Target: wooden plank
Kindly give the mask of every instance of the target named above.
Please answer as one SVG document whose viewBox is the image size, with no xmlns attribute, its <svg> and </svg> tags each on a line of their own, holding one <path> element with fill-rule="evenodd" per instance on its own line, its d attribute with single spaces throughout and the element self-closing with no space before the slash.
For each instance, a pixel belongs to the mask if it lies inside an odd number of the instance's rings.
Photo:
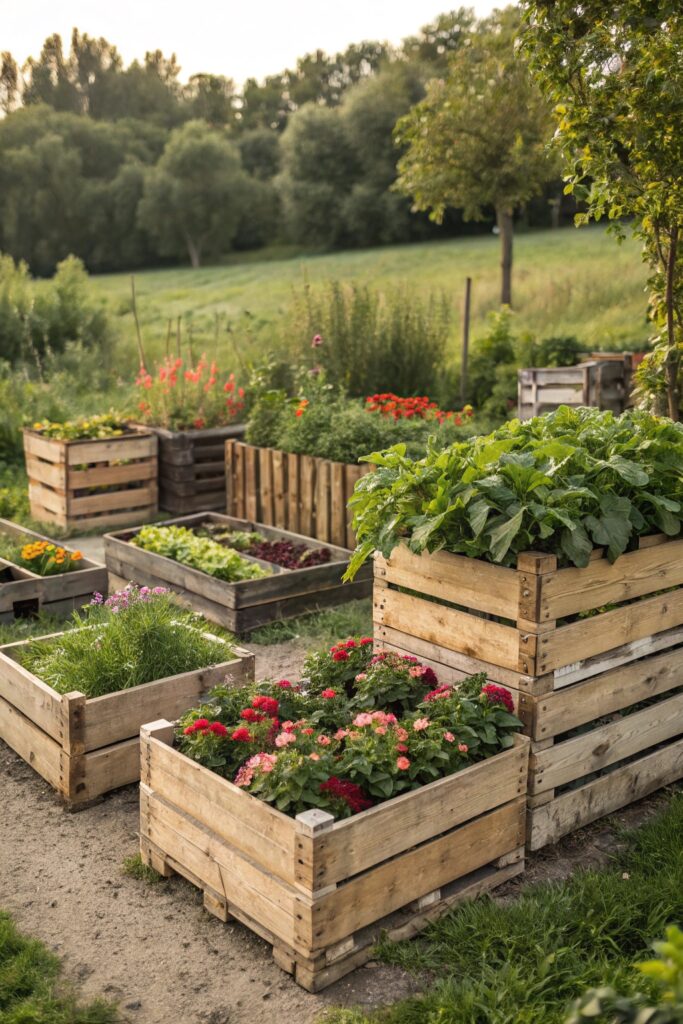
<svg viewBox="0 0 683 1024">
<path fill-rule="evenodd" d="M 519 595 L 519 576 L 516 570 L 492 565 L 483 561 L 444 552 L 413 554 L 406 545 L 400 544 L 386 560 L 378 553 L 375 558 L 375 575 L 389 583 L 435 597 L 466 608 L 472 608 L 515 621 L 518 617 Z"/>
<path fill-rule="evenodd" d="M 345 481 L 345 464 L 337 462 L 330 462 L 330 478 L 331 494 L 330 501 L 331 507 L 330 538 L 333 543 L 343 547 L 346 542 L 347 515 Z"/>
<path fill-rule="evenodd" d="M 239 517 L 246 516 L 245 474 L 245 447 L 242 443 L 234 442 L 235 450 L 235 466 L 234 489 L 234 496 L 233 500 L 234 510 L 233 514 Z"/>
<path fill-rule="evenodd" d="M 320 857 L 315 888 L 342 881 L 435 836 L 525 794 L 529 748 L 528 738 L 517 736 L 514 748 L 415 790 L 396 797 L 357 816 L 337 822 L 324 835 L 324 850 Z"/>
<path fill-rule="evenodd" d="M 519 662 L 519 635 L 516 629 L 447 607 L 386 588 L 375 595 L 373 616 L 376 623 L 394 628 L 400 631 L 438 645 L 459 651 L 468 656 L 485 659 L 509 669 L 517 669 Z"/>
<path fill-rule="evenodd" d="M 287 506 L 287 520 L 286 525 L 288 529 L 298 533 L 301 525 L 300 518 L 300 461 L 298 455 L 291 453 L 287 453 L 287 479 L 288 483 Z"/>
<path fill-rule="evenodd" d="M 306 920 L 297 922 L 295 948 L 306 947 L 314 951 L 340 941 L 357 930 L 413 900 L 453 880 L 454 876 L 461 877 L 520 846 L 524 841 L 525 800 L 522 796 L 410 851 L 360 875 L 316 900 L 312 908 L 312 934 L 308 933 Z"/>
<path fill-rule="evenodd" d="M 67 442 L 67 452 L 66 461 L 70 467 L 84 464 L 105 462 L 115 460 L 140 459 L 157 456 L 157 438 L 152 435 L 147 436 L 136 434 L 131 434 L 121 438 Z"/>
<path fill-rule="evenodd" d="M 273 449 L 272 454 L 273 492 L 273 520 L 275 525 L 286 529 L 287 523 L 287 507 L 286 503 L 287 491 L 287 463 L 286 454 L 280 450 Z"/>
<path fill-rule="evenodd" d="M 137 510 L 144 506 L 151 516 L 156 508 L 157 489 L 156 482 L 138 487 L 131 487 L 120 490 L 112 490 L 98 494 L 82 497 L 76 497 L 70 492 L 67 508 L 69 517 L 74 518 L 98 512 L 108 513 L 112 510 Z"/>
<path fill-rule="evenodd" d="M 95 467 L 84 470 L 71 469 L 68 478 L 68 484 L 70 489 L 88 488 L 98 486 L 112 486 L 139 481 L 156 480 L 158 472 L 157 459 L 150 459 L 145 461 L 131 462 L 120 465 L 102 466 Z M 30 469 L 28 475 L 32 475 Z"/>
<path fill-rule="evenodd" d="M 645 638 L 657 633 L 683 624 L 683 588 L 676 591 L 637 601 L 625 606 L 559 628 L 538 638 L 537 674 L 543 674 L 582 659 L 602 653 L 627 642 Z"/>
<path fill-rule="evenodd" d="M 0 647 L 0 696 L 15 708 L 21 712 L 45 733 L 60 743 L 64 735 L 63 718 L 63 703 L 61 695 L 17 662 L 16 657 L 27 646 L 28 640 Z"/>
<path fill-rule="evenodd" d="M 269 524 L 274 523 L 274 504 L 272 458 L 272 450 L 268 448 L 257 448 L 259 459 L 260 487 L 260 506 L 259 521 Z"/>
<path fill-rule="evenodd" d="M 328 542 L 332 539 L 332 507 L 334 503 L 334 496 L 331 491 L 331 472 L 332 462 L 319 458 L 315 460 L 316 468 L 315 477 L 316 481 L 315 504 L 315 521 L 313 531 L 315 536 L 319 541 Z"/>
<path fill-rule="evenodd" d="M 66 448 L 64 442 L 42 436 L 38 433 L 30 430 L 23 430 L 24 449 L 27 456 L 57 464 L 66 464 Z"/>
<path fill-rule="evenodd" d="M 683 775 L 683 738 L 635 761 L 616 769 L 578 789 L 572 790 L 557 797 L 550 802 L 529 812 L 527 849 L 536 850 L 555 842 L 568 833 L 614 811 L 680 779 Z"/>
<path fill-rule="evenodd" d="M 578 736 L 559 742 L 547 749 L 531 754 L 530 765 L 530 792 L 534 794 L 559 787 L 680 735 L 683 731 L 683 692 Z"/>
<path fill-rule="evenodd" d="M 674 540 L 658 546 L 647 547 L 621 555 L 612 565 L 604 557 L 580 569 L 572 568 L 562 569 L 544 578 L 542 588 L 542 607 L 550 619 L 559 619 L 576 613 L 635 598 L 683 584 L 683 540 Z"/>
<path fill-rule="evenodd" d="M 310 537 L 314 535 L 314 528 L 315 462 L 314 458 L 306 455 L 299 455 L 300 468 L 299 485 L 299 527 L 302 533 Z"/>
<path fill-rule="evenodd" d="M 531 736 L 535 739 L 551 738 L 594 720 L 672 689 L 683 682 L 683 648 L 679 648 L 658 655 L 642 658 L 624 667 L 620 666 L 575 684 L 569 688 L 562 688 L 537 699 L 523 694 L 521 698 L 532 711 L 533 721 Z"/>
<path fill-rule="evenodd" d="M 245 446 L 245 501 L 247 518 L 257 521 L 261 519 L 260 488 L 258 449 L 251 446 Z"/>
<path fill-rule="evenodd" d="M 0 738 L 49 783 L 59 791 L 63 788 L 63 753 L 60 745 L 6 700 L 0 696 Z"/>
<path fill-rule="evenodd" d="M 554 689 L 561 689 L 579 682 L 662 650 L 670 649 L 683 641 L 683 627 L 675 627 L 652 636 L 627 643 L 595 656 L 564 666 L 554 671 Z"/>
</svg>

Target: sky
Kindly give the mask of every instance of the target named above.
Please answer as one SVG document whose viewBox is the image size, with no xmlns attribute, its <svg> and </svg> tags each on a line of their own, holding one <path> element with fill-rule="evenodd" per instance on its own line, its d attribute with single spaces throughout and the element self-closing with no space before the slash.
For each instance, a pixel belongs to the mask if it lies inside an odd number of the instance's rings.
<svg viewBox="0 0 683 1024">
<path fill-rule="evenodd" d="M 168 56 L 175 51 L 182 69 L 181 80 L 201 71 L 226 75 L 241 84 L 247 77 L 262 78 L 294 65 L 297 57 L 319 48 L 335 54 L 350 43 L 372 38 L 395 43 L 434 19 L 439 13 L 461 5 L 457 0 L 336 0 L 183 0 L 57 0 L 0 0 L 0 51 L 9 50 L 19 63 L 38 55 L 45 37 L 57 31 L 68 44 L 73 26 L 116 45 L 126 64 L 150 50 L 160 49 Z M 463 5 L 473 6 L 481 17 L 504 3 L 487 0 L 464 0 Z"/>
</svg>

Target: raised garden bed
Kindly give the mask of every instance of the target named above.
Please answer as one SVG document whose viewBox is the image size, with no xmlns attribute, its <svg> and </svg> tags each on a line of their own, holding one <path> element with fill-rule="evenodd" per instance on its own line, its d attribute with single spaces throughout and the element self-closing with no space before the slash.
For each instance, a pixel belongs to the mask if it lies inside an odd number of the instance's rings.
<svg viewBox="0 0 683 1024">
<path fill-rule="evenodd" d="M 341 579 L 351 555 L 347 549 L 330 545 L 331 559 L 325 564 L 290 570 L 245 556 L 250 561 L 267 568 L 269 575 L 263 578 L 228 583 L 154 552 L 143 550 L 131 542 L 140 530 L 133 529 L 106 535 L 104 539 L 107 570 L 119 582 L 134 581 L 138 583 L 171 587 L 183 603 L 236 633 L 242 633 L 270 622 L 291 617 L 369 595 L 372 587 L 371 569 L 361 571 L 354 583 L 343 585 Z M 318 541 L 286 531 L 274 529 L 249 520 L 237 519 L 211 512 L 205 512 L 168 521 L 162 524 L 182 526 L 193 530 L 210 527 L 250 532 L 257 531 L 270 540 L 286 540 L 312 548 L 320 547 Z"/>
<path fill-rule="evenodd" d="M 66 617 L 90 600 L 95 591 L 105 595 L 107 591 L 107 571 L 105 567 L 86 558 L 79 560 L 79 568 L 57 575 L 43 576 L 5 558 L 0 558 L 0 622 L 10 622 L 17 618 L 31 617 L 42 613 L 56 617 Z M 0 536 L 7 537 L 19 547 L 37 541 L 49 541 L 46 537 L 4 519 L 0 519 Z"/>
<path fill-rule="evenodd" d="M 254 656 L 242 648 L 228 648 L 230 655 L 221 663 L 93 698 L 78 692 L 60 694 L 20 664 L 19 657 L 31 640 L 0 646 L 0 737 L 58 791 L 72 809 L 77 809 L 104 793 L 137 780 L 140 773 L 139 738 L 140 726 L 152 717 L 160 715 L 177 716 L 230 676 L 233 685 L 240 685 L 254 678 Z"/>
<path fill-rule="evenodd" d="M 228 426 L 206 429 L 178 431 L 152 426 L 141 428 L 155 433 L 159 442 L 159 504 L 161 508 L 177 515 L 182 515 L 200 511 L 225 509 L 225 443 L 230 439 L 242 437 L 246 428 L 242 423 Z"/>
<path fill-rule="evenodd" d="M 639 549 L 620 556 L 612 565 L 599 549 L 586 568 L 558 568 L 555 556 L 530 552 L 519 555 L 516 570 L 445 552 L 417 556 L 401 545 L 386 559 L 375 555 L 374 623 L 376 640 L 384 648 L 410 652 L 439 671 L 440 678 L 459 679 L 482 670 L 491 679 L 513 690 L 517 712 L 532 740 L 529 783 L 528 848 L 537 849 L 586 824 L 683 777 L 683 541 L 654 536 L 641 538 Z"/>
<path fill-rule="evenodd" d="M 305 455 L 294 454 L 270 448 L 262 448 L 233 440 L 225 445 L 225 466 L 227 511 L 229 515 L 285 529 L 343 547 L 352 548 L 355 544 L 355 537 L 350 525 L 350 515 L 347 506 L 357 480 L 373 468 L 365 464 L 347 464 Z"/>
<path fill-rule="evenodd" d="M 24 430 L 24 442 L 31 516 L 38 521 L 53 523 L 65 529 L 84 530 L 148 521 L 157 511 L 157 438 L 148 431 L 131 431 L 119 437 L 73 440 L 45 436 L 38 430 Z"/>
<path fill-rule="evenodd" d="M 141 735 L 141 852 L 144 861 L 166 876 L 176 871 L 204 891 L 204 907 L 224 921 L 235 917 L 272 945 L 275 962 L 310 992 L 321 990 L 371 958 L 373 946 L 382 933 L 396 940 L 414 935 L 460 900 L 489 890 L 521 872 L 524 866 L 524 832 L 528 739 L 517 736 L 513 748 L 341 821 L 316 808 L 290 818 L 173 748 L 174 726 L 164 720 L 143 727 Z"/>
</svg>

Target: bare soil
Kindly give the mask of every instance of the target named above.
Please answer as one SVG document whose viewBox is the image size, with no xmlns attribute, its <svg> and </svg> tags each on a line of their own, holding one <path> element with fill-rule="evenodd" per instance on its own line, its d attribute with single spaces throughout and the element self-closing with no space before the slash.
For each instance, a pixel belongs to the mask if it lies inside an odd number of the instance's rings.
<svg viewBox="0 0 683 1024">
<path fill-rule="evenodd" d="M 103 995 L 119 1003 L 124 1021 L 148 1024 L 255 1024 L 266 1019 L 283 1024 L 306 1024 L 320 1019 L 328 1005 L 376 1007 L 416 992 L 424 981 L 396 968 L 375 964 L 363 967 L 318 995 L 307 994 L 273 963 L 269 946 L 238 923 L 223 924 L 203 910 L 201 893 L 179 877 L 151 884 L 123 874 L 123 861 L 137 852 L 138 789 L 131 785 L 105 797 L 100 803 L 75 815 L 64 812 L 51 788 L 0 741 L 0 907 L 11 912 L 21 930 L 47 943 L 63 960 L 65 974 L 85 1000 Z M 566 877 L 578 866 L 604 864 L 616 845 L 613 827 L 602 823 L 532 857 L 524 882 Z M 297 642 L 256 649 L 258 678 L 295 674 L 305 648 Z M 651 813 L 661 798 L 654 796 L 618 816 L 626 824 L 635 825 Z M 512 899 L 521 884 L 515 881 L 498 892 L 497 899 Z"/>
</svg>

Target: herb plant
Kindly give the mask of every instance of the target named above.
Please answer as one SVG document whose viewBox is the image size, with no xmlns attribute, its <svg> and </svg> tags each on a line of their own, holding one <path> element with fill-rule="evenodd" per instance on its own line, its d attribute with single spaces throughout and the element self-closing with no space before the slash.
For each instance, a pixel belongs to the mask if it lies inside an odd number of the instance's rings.
<svg viewBox="0 0 683 1024">
<path fill-rule="evenodd" d="M 443 450 L 430 443 L 425 458 L 410 460 L 403 444 L 365 458 L 378 469 L 360 479 L 351 500 L 358 546 L 345 577 L 350 579 L 375 549 L 387 556 L 403 540 L 413 552 L 444 550 L 505 565 L 514 565 L 518 552 L 532 550 L 555 554 L 563 565 L 586 566 L 594 547 L 604 547 L 611 562 L 635 543 L 640 535 L 661 532 L 673 537 L 680 534 L 683 502 L 683 425 L 636 410 L 619 416 L 593 409 L 560 407 L 556 412 L 523 423 L 515 419 L 489 435 L 454 444 Z"/>
<path fill-rule="evenodd" d="M 100 594 L 85 609 L 85 621 L 76 616 L 73 628 L 53 638 L 31 640 L 21 656 L 21 663 L 44 682 L 61 694 L 78 691 L 89 697 L 95 697 L 230 660 L 234 655 L 230 643 L 202 632 L 201 618 L 180 609 L 166 589 L 130 586 L 103 601 Z"/>
<path fill-rule="evenodd" d="M 207 537 L 201 537 L 186 527 L 174 526 L 145 526 L 132 538 L 131 543 L 145 550 L 150 551 L 191 567 L 227 582 L 235 582 L 243 580 L 263 578 L 269 575 L 269 571 L 243 557 L 236 551 Z"/>
</svg>

